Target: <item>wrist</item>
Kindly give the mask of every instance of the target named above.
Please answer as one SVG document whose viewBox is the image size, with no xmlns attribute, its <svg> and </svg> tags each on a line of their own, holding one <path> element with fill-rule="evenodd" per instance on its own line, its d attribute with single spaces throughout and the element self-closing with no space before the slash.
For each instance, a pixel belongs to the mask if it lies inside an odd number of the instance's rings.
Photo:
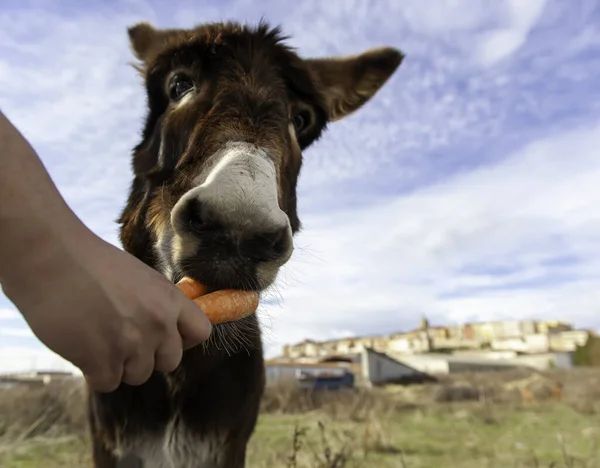
<svg viewBox="0 0 600 468">
<path fill-rule="evenodd" d="M 3 228 L 0 245 L 0 282 L 6 295 L 12 300 L 23 291 L 28 291 L 35 295 L 35 290 L 60 274 L 61 265 L 67 262 L 71 256 L 69 252 L 77 251 L 82 244 L 87 243 L 93 234 L 76 216 L 65 204 L 64 209 L 54 209 L 52 215 L 39 216 L 33 213 L 22 215 L 18 214 L 10 219 L 3 219 L 1 224 Z"/>
<path fill-rule="evenodd" d="M 69 267 L 81 259 L 94 244 L 94 239 L 98 239 L 79 219 L 63 199 L 34 149 L 13 125 L 0 113 L 0 282 L 5 293 L 11 300 L 16 296 L 23 301 L 28 295 L 39 297 L 54 283 L 62 278 Z"/>
</svg>

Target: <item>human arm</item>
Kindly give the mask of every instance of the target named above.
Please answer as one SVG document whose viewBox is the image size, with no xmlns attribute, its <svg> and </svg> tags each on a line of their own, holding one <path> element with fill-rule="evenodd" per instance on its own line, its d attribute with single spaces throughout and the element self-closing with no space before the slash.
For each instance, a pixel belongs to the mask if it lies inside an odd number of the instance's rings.
<svg viewBox="0 0 600 468">
<path fill-rule="evenodd" d="M 4 115 L 0 111 L 0 283 L 6 296 L 15 304 L 37 337 L 48 347 L 81 369 L 92 388 L 101 391 L 113 391 L 122 381 L 133 385 L 140 384 L 147 380 L 153 370 L 171 371 L 179 364 L 183 347 L 192 346 L 207 339 L 211 330 L 210 323 L 202 311 L 162 275 L 131 255 L 104 241 L 87 228 L 66 204 L 35 151 Z"/>
</svg>

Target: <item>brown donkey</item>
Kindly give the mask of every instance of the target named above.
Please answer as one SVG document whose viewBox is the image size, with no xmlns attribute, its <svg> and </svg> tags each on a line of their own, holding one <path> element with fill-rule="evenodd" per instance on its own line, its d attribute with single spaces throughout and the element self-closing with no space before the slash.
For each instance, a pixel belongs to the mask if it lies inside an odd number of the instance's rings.
<svg viewBox="0 0 600 468">
<path fill-rule="evenodd" d="M 148 110 L 140 143 L 132 150 L 134 175 L 127 203 L 120 217 L 120 236 L 124 249 L 176 282 L 186 274 L 213 288 L 239 288 L 262 291 L 273 283 L 281 266 L 291 257 L 294 235 L 300 228 L 296 200 L 296 185 L 302 162 L 302 151 L 319 138 L 329 122 L 339 120 L 360 108 L 382 87 L 402 62 L 403 54 L 394 48 L 377 48 L 349 57 L 303 59 L 285 44 L 279 30 L 261 22 L 256 28 L 235 23 L 204 24 L 191 29 L 157 29 L 145 22 L 128 28 L 130 42 L 145 81 Z M 121 385 L 115 392 L 89 394 L 89 419 L 92 433 L 94 467 L 101 468 L 136 466 L 147 468 L 244 468 L 247 444 L 255 427 L 265 380 L 260 328 L 255 314 L 238 322 L 216 326 L 209 341 L 185 352 L 180 366 L 171 374 L 156 373 L 142 386 Z"/>
</svg>

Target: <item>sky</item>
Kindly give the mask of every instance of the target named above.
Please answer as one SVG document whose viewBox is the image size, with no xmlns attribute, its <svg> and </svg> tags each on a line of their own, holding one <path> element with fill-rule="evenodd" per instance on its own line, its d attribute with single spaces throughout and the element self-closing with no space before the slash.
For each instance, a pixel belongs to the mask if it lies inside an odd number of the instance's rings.
<svg viewBox="0 0 600 468">
<path fill-rule="evenodd" d="M 0 0 L 0 108 L 32 143 L 70 207 L 97 235 L 118 246 L 116 218 L 124 203 L 131 177 L 130 154 L 140 135 L 145 109 L 145 92 L 134 69 L 125 28 L 139 21 L 149 21 L 158 27 L 187 27 L 207 21 L 228 20 L 256 23 L 263 17 L 292 37 L 288 42 L 306 57 L 357 53 L 379 45 L 398 47 L 407 57 L 383 89 L 357 113 L 331 125 L 323 138 L 305 152 L 298 192 L 303 231 L 297 235 L 295 253 L 259 307 L 266 357 L 278 355 L 283 344 L 312 339 L 393 332 L 414 328 L 425 314 L 433 324 L 455 324 L 474 320 L 564 319 L 581 328 L 600 330 L 600 47 L 600 4 L 594 0 L 402 0 L 298 0 L 293 2 L 236 0 L 151 2 L 138 0 L 100 2 Z M 0 372 L 36 368 L 73 368 L 36 339 L 12 303 L 0 294 Z"/>
</svg>

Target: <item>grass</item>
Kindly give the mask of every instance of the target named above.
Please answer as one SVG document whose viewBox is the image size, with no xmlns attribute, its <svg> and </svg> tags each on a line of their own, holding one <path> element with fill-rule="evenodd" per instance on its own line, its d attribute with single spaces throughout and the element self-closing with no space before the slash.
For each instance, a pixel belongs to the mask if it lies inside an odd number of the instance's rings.
<svg viewBox="0 0 600 468">
<path fill-rule="evenodd" d="M 415 467 L 481 468 L 494 467 L 587 468 L 600 467 L 600 372 L 583 370 L 564 373 L 460 376 L 444 383 L 327 395 L 305 394 L 289 388 L 272 389 L 264 396 L 262 413 L 248 451 L 248 468 L 280 467 L 285 468 Z M 46 389 L 0 391 L 0 466 L 8 468 L 50 468 L 90 466 L 89 449 L 82 406 L 75 390 Z M 513 389 L 528 383 L 541 396 L 534 403 L 524 404 Z M 564 384 L 563 399 L 555 401 L 539 388 L 558 379 Z"/>
</svg>

